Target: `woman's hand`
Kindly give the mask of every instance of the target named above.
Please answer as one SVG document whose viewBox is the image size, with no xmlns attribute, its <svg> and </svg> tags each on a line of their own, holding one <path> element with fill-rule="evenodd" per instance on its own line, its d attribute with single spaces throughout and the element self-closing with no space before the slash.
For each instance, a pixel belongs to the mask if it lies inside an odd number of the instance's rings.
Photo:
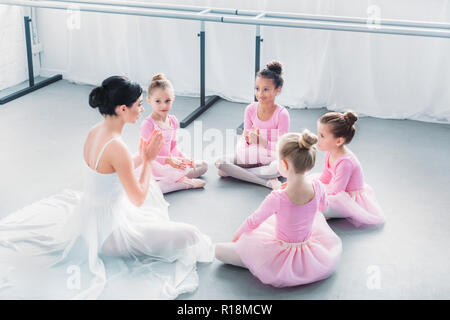
<svg viewBox="0 0 450 320">
<path fill-rule="evenodd" d="M 142 157 L 144 162 L 147 163 L 153 161 L 157 156 L 158 155 L 163 144 L 163 139 L 162 134 L 160 130 L 154 130 L 148 140 L 143 140 L 145 139 L 141 138 L 139 148 L 139 152 Z"/>
<path fill-rule="evenodd" d="M 141 136 L 140 139 L 138 151 L 140 157 L 143 162 L 144 160 L 144 151 L 145 153 L 144 148 L 145 141 Z"/>
</svg>

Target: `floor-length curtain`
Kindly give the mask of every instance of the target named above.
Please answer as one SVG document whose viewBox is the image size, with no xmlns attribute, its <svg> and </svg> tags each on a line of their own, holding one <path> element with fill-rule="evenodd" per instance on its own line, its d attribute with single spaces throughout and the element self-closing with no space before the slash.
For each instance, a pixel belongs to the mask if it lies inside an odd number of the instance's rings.
<svg viewBox="0 0 450 320">
<path fill-rule="evenodd" d="M 27 79 L 26 49 L 24 32 L 23 7 L 0 6 L 0 90 L 13 86 Z"/>
<path fill-rule="evenodd" d="M 360 33 L 272 27 L 262 27 L 261 65 L 271 60 L 281 60 L 284 65 L 285 85 L 277 102 L 295 108 L 327 107 L 333 110 L 354 110 L 362 115 L 384 118 L 411 119 L 438 122 L 450 122 L 450 92 L 448 88 L 450 73 L 450 39 Z M 200 22 L 84 12 L 79 13 L 80 22 L 77 28 L 61 28 L 74 13 L 40 8 L 38 27 L 44 45 L 43 70 L 48 73 L 62 72 L 65 78 L 77 82 L 97 84 L 110 74 L 126 74 L 146 87 L 154 73 L 163 72 L 174 82 L 176 94 L 199 96 L 199 38 Z M 165 3 L 285 12 L 354 16 L 376 19 L 382 24 L 383 19 L 400 19 L 443 22 L 450 22 L 450 6 L 448 0 L 385 0 L 373 1 L 351 0 L 344 1 L 330 0 L 269 1 L 247 0 L 202 0 L 190 1 L 172 0 Z M 232 101 L 249 102 L 253 99 L 255 26 L 214 23 L 206 23 L 206 82 L 207 94 L 217 94 Z"/>
</svg>

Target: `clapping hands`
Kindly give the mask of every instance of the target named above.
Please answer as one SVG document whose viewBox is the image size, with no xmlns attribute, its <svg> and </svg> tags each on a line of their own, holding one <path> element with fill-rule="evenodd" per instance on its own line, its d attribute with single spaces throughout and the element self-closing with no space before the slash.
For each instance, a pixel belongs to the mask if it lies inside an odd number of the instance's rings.
<svg viewBox="0 0 450 320">
<path fill-rule="evenodd" d="M 251 129 L 247 130 L 244 131 L 244 136 L 247 143 L 248 144 L 258 144 L 260 135 L 259 128 L 256 128 L 256 130 L 253 126 Z"/>
<path fill-rule="evenodd" d="M 148 139 L 149 140 L 146 140 L 141 137 L 140 140 L 139 149 L 139 153 L 145 163 L 153 161 L 157 156 L 158 155 L 163 144 L 163 138 L 162 134 L 160 130 L 154 130 Z"/>
</svg>

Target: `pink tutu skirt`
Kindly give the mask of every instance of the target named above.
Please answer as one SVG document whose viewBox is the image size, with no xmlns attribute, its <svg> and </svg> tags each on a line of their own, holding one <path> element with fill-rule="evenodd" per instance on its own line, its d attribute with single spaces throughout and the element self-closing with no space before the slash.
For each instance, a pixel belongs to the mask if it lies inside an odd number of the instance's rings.
<svg viewBox="0 0 450 320">
<path fill-rule="evenodd" d="M 168 164 L 164 164 L 164 165 L 157 161 L 153 161 L 152 166 L 152 175 L 154 180 L 158 181 L 162 181 L 170 183 L 176 182 L 183 177 L 187 175 L 190 170 L 192 170 L 192 168 L 191 167 L 187 167 L 183 170 L 179 169 L 173 167 Z"/>
<path fill-rule="evenodd" d="M 299 243 L 290 243 L 277 239 L 275 232 L 276 217 L 273 215 L 254 230 L 243 234 L 236 243 L 236 250 L 242 261 L 251 272 L 255 276 L 263 283 L 278 287 L 296 286 L 310 283 L 324 279 L 330 276 L 336 268 L 342 253 L 342 243 L 340 239 L 328 225 L 322 213 L 318 212 L 315 216 L 310 237 L 306 241 Z"/>
<path fill-rule="evenodd" d="M 266 165 L 270 163 L 276 159 L 276 152 L 265 148 L 261 145 L 253 144 L 248 145 L 245 141 L 245 139 L 240 139 L 237 144 L 236 149 L 236 158 L 237 164 L 243 164 L 247 165 L 254 164 Z"/>
<path fill-rule="evenodd" d="M 368 185 L 366 183 L 362 190 L 349 192 L 342 191 L 335 195 L 328 195 L 329 207 L 328 211 L 324 213 L 326 218 L 345 218 L 356 227 L 360 227 L 362 225 L 377 225 L 382 224 L 385 222 L 383 210 L 382 210 L 377 201 L 373 189 Z"/>
</svg>

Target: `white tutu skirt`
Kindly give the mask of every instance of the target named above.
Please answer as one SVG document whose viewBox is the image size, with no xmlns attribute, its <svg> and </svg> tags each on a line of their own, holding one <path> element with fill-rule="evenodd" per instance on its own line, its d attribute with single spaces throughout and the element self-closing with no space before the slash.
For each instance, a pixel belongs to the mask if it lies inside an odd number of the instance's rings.
<svg viewBox="0 0 450 320">
<path fill-rule="evenodd" d="M 0 221 L 0 299 L 173 299 L 182 293 L 191 292 L 197 288 L 199 283 L 196 267 L 196 262 L 212 262 L 214 257 L 214 248 L 209 238 L 203 234 L 194 226 L 169 220 L 167 208 L 169 204 L 165 201 L 156 182 L 152 180 L 147 198 L 143 206 L 139 208 L 130 203 L 124 194 L 107 205 L 98 199 L 93 199 L 79 191 L 67 190 L 37 202 L 9 215 Z"/>
</svg>

